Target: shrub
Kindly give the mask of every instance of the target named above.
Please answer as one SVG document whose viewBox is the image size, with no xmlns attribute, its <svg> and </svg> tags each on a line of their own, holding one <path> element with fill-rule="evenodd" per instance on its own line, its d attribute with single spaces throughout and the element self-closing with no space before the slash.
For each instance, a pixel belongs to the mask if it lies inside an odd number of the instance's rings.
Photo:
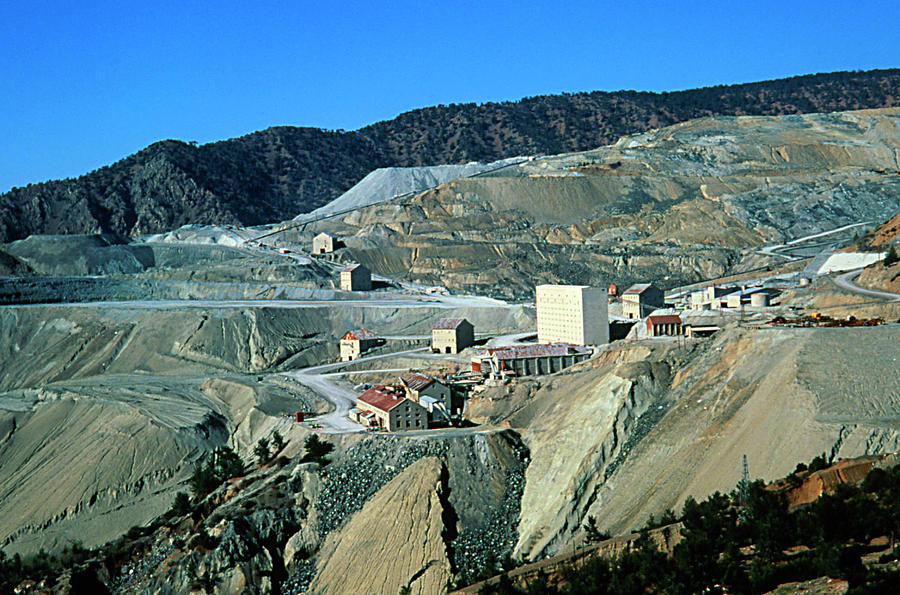
<svg viewBox="0 0 900 595">
<path fill-rule="evenodd" d="M 890 476 L 885 470 L 878 468 L 873 468 L 868 473 L 862 483 L 861 487 L 864 492 L 869 493 L 881 492 L 889 489 L 890 485 Z"/>
<path fill-rule="evenodd" d="M 234 451 L 225 445 L 215 449 L 205 460 L 195 468 L 189 483 L 195 497 L 201 498 L 216 489 L 227 479 L 244 474 L 244 463 Z"/>
<path fill-rule="evenodd" d="M 885 267 L 889 267 L 898 262 L 900 262 L 900 257 L 897 252 L 895 246 L 891 245 L 889 248 L 884 260 L 883 263 Z"/>
<path fill-rule="evenodd" d="M 331 443 L 322 441 L 316 434 L 311 434 L 306 440 L 304 444 L 306 452 L 300 462 L 315 462 L 321 465 L 327 464 L 326 455 L 332 451 L 334 447 Z"/>
<path fill-rule="evenodd" d="M 830 463 L 824 452 L 822 454 L 815 457 L 810 463 L 808 467 L 809 472 L 815 472 L 829 467 Z"/>
<path fill-rule="evenodd" d="M 268 439 L 264 438 L 260 438 L 256 445 L 254 450 L 254 454 L 257 458 L 260 465 L 264 464 L 268 462 L 271 456 L 269 448 L 269 443 Z"/>
<path fill-rule="evenodd" d="M 593 516 L 589 516 L 588 521 L 584 526 L 585 534 L 585 538 L 588 543 L 594 543 L 608 539 L 611 537 L 609 533 L 600 531 L 597 525 L 596 518 Z"/>
<path fill-rule="evenodd" d="M 217 544 L 217 539 L 210 535 L 207 530 L 206 527 L 201 525 L 196 534 L 190 537 L 187 546 L 192 549 L 197 547 L 201 547 L 205 549 L 213 549 Z"/>
<path fill-rule="evenodd" d="M 272 436 L 272 442 L 273 448 L 276 453 L 281 451 L 285 447 L 286 443 L 284 439 L 280 433 L 276 429 Z"/>
<path fill-rule="evenodd" d="M 175 497 L 171 511 L 176 516 L 183 516 L 191 512 L 191 507 L 190 498 L 186 492 L 178 492 Z"/>
</svg>

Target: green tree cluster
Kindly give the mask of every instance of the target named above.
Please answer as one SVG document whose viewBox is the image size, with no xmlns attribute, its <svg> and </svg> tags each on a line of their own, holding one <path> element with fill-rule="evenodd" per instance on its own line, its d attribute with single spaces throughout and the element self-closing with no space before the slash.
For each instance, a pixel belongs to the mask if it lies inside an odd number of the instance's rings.
<svg viewBox="0 0 900 595">
<path fill-rule="evenodd" d="M 517 587 L 506 577 L 480 591 L 492 594 L 614 594 L 665 593 L 674 595 L 696 593 L 760 593 L 770 591 L 780 584 L 826 576 L 848 580 L 851 586 L 849 595 L 896 593 L 900 578 L 900 571 L 876 568 L 868 570 L 861 564 L 861 556 L 873 550 L 866 545 L 874 536 L 900 535 L 900 466 L 890 471 L 879 469 L 872 470 L 861 485 L 843 485 L 806 506 L 790 511 L 783 495 L 766 489 L 760 480 L 750 484 L 747 506 L 741 509 L 737 492 L 726 495 L 716 493 L 700 503 L 691 498 L 685 502 L 680 518 L 683 524 L 682 539 L 669 556 L 659 551 L 645 533 L 633 549 L 611 560 L 596 558 L 584 560 L 563 571 L 562 581 L 549 581 L 547 577 L 539 577 L 523 588 Z M 809 550 L 789 555 L 784 551 L 795 545 L 805 545 Z M 827 461 L 823 454 L 810 468 Z"/>
<path fill-rule="evenodd" d="M 286 445 L 286 443 L 282 435 L 276 430 L 275 430 L 272 435 L 273 454 L 276 454 L 282 450 Z"/>
<path fill-rule="evenodd" d="M 183 516 L 191 512 L 191 503 L 189 495 L 184 492 L 178 492 L 175 497 L 171 511 L 174 516 Z"/>
<path fill-rule="evenodd" d="M 259 439 L 254 449 L 254 455 L 260 465 L 266 464 L 279 452 L 285 447 L 286 443 L 282 435 L 276 429 L 272 435 L 271 441 L 264 437 Z"/>
<path fill-rule="evenodd" d="M 314 462 L 324 466 L 329 462 L 327 456 L 334 448 L 333 444 L 321 440 L 316 434 L 312 434 L 306 439 L 304 445 L 306 451 L 300 462 Z"/>
<path fill-rule="evenodd" d="M 596 543 L 612 537 L 609 533 L 600 530 L 597 524 L 596 518 L 593 516 L 588 516 L 588 520 L 584 527 L 586 543 Z"/>
<path fill-rule="evenodd" d="M 189 482 L 191 490 L 196 498 L 201 498 L 216 489 L 227 479 L 243 475 L 245 471 L 245 464 L 233 450 L 226 446 L 220 446 L 213 450 L 202 463 L 196 466 Z"/>
<path fill-rule="evenodd" d="M 88 567 L 87 562 L 98 554 L 94 551 L 83 547 L 80 541 L 74 541 L 55 554 L 48 553 L 42 548 L 36 553 L 22 557 L 17 553 L 10 558 L 0 549 L 0 593 L 13 593 L 17 585 L 27 579 L 37 582 L 45 581 L 52 585 L 64 570 L 68 569 L 72 570 L 69 582 L 73 593 L 108 593 L 107 588 L 97 579 L 97 575 Z"/>
<path fill-rule="evenodd" d="M 889 248 L 883 261 L 883 265 L 886 267 L 889 267 L 900 261 L 900 255 L 899 257 L 895 246 L 891 245 Z"/>
<path fill-rule="evenodd" d="M 271 457 L 269 446 L 269 440 L 265 438 L 260 438 L 257 443 L 254 449 L 254 454 L 257 458 L 258 463 L 262 465 L 268 462 Z"/>
</svg>

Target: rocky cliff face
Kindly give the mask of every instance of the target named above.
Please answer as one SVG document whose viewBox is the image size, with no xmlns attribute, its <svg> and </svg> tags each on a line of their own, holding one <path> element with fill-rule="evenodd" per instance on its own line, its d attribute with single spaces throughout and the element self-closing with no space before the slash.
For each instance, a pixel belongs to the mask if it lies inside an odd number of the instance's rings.
<svg viewBox="0 0 900 595">
<path fill-rule="evenodd" d="M 413 592 L 442 593 L 457 581 L 471 582 L 471 572 L 497 572 L 500 558 L 512 551 L 527 452 L 514 432 L 496 431 L 474 434 L 465 432 L 437 437 L 365 436 L 346 439 L 326 466 L 301 462 L 302 440 L 291 441 L 272 463 L 248 470 L 246 476 L 231 479 L 203 499 L 191 502 L 189 512 L 172 510 L 96 551 L 90 562 L 78 571 L 114 592 L 170 593 L 201 590 L 208 593 L 263 592 L 286 593 L 303 592 L 324 593 L 364 592 L 393 594 L 408 586 Z M 54 588 L 67 593 L 65 572 Z"/>
<path fill-rule="evenodd" d="M 322 548 L 318 571 L 308 591 L 314 593 L 353 592 L 364 585 L 367 592 L 389 594 L 395 593 L 405 586 L 417 593 L 439 593 L 445 591 L 452 576 L 445 521 L 453 515 L 452 508 L 445 504 L 449 489 L 441 479 L 448 473 L 437 458 L 427 457 L 414 463 L 381 488 L 346 525 L 342 530 L 331 535 Z"/>
<path fill-rule="evenodd" d="M 601 285 L 613 281 L 622 286 L 638 280 L 663 279 L 673 284 L 692 282 L 774 262 L 754 253 L 758 247 L 866 220 L 883 221 L 900 210 L 900 110 L 888 110 L 778 117 L 703 118 L 619 140 L 613 145 L 589 151 L 535 159 L 478 177 L 456 180 L 419 195 L 365 208 L 337 220 L 322 222 L 297 237 L 305 240 L 324 229 L 347 239 L 349 257 L 384 272 L 464 290 L 514 297 L 530 296 L 534 283 L 555 282 Z"/>
<path fill-rule="evenodd" d="M 159 142 L 118 162 L 75 179 L 48 182 L 16 188 L 0 196 L 0 241 L 10 241 L 38 233 L 111 233 L 134 235 L 172 229 L 187 223 L 258 224 L 287 219 L 330 202 L 376 168 L 488 161 L 519 155 L 582 151 L 615 141 L 620 136 L 707 115 L 784 114 L 894 106 L 900 93 L 900 71 L 887 70 L 861 73 L 836 73 L 673 93 L 599 92 L 529 98 L 514 102 L 442 106 L 416 110 L 353 132 L 327 131 L 308 128 L 276 127 L 239 138 L 198 147 L 172 140 Z"/>
<path fill-rule="evenodd" d="M 516 433 L 508 431 L 482 433 L 460 432 L 445 436 L 425 438 L 374 436 L 349 448 L 344 456 L 330 468 L 316 506 L 322 535 L 336 531 L 334 539 L 341 540 L 350 526 L 371 525 L 381 527 L 370 543 L 385 555 L 393 555 L 387 544 L 408 520 L 386 514 L 386 507 L 366 507 L 402 472 L 421 459 L 431 457 L 438 459 L 443 467 L 440 483 L 442 543 L 427 546 L 444 548 L 453 582 L 467 584 L 486 569 L 491 572 L 497 570 L 501 561 L 514 550 L 525 469 L 529 460 L 528 451 Z M 394 565 L 391 579 L 396 590 L 413 579 L 415 573 L 403 576 Z M 318 561 L 320 571 L 328 563 L 326 556 Z M 317 585 L 323 589 L 329 584 L 317 578 Z"/>
<path fill-rule="evenodd" d="M 469 405 L 470 414 L 483 421 L 505 420 L 520 433 L 531 454 L 521 506 L 516 553 L 534 560 L 560 551 L 579 537 L 588 516 L 594 516 L 601 528 L 615 534 L 639 528 L 651 514 L 658 517 L 667 509 L 678 510 L 688 495 L 701 499 L 716 491 L 730 492 L 740 479 L 742 454 L 748 457 L 751 476 L 769 480 L 785 476 L 798 464 L 823 452 L 835 458 L 892 452 L 900 448 L 900 426 L 895 422 L 900 388 L 894 369 L 900 354 L 897 326 L 839 329 L 729 329 L 715 339 L 683 347 L 664 343 L 621 346 L 545 380 L 519 382 L 515 388 L 501 387 L 486 391 Z"/>
<path fill-rule="evenodd" d="M 741 455 L 747 455 L 751 476 L 771 480 L 789 474 L 799 462 L 808 461 L 823 451 L 834 458 L 893 452 L 900 446 L 900 428 L 891 419 L 899 405 L 897 376 L 891 373 L 898 355 L 896 326 L 854 329 L 766 329 L 726 332 L 707 347 L 706 351 L 674 374 L 667 396 L 671 401 L 664 416 L 635 444 L 617 470 L 608 477 L 588 512 L 596 516 L 599 524 L 616 532 L 626 527 L 639 527 L 650 513 L 658 515 L 667 508 L 678 509 L 686 496 L 704 497 L 716 490 L 730 491 L 740 478 Z"/>
<path fill-rule="evenodd" d="M 171 593 L 200 592 L 220 594 L 247 592 L 254 593 L 277 592 L 286 574 L 282 553 L 292 535 L 313 529 L 316 521 L 311 509 L 319 488 L 319 473 L 315 464 L 288 463 L 287 459 L 281 459 L 272 465 L 250 472 L 247 476 L 228 483 L 211 494 L 188 515 L 178 516 L 172 513 L 156 519 L 150 527 L 117 541 L 115 547 L 104 549 L 100 558 L 110 576 L 102 581 L 113 592 Z"/>
<path fill-rule="evenodd" d="M 526 475 L 515 555 L 527 559 L 538 559 L 549 553 L 554 553 L 570 538 L 579 532 L 586 517 L 584 512 L 593 505 L 600 489 L 630 451 L 634 442 L 661 417 L 670 404 L 666 396 L 673 368 L 678 366 L 685 356 L 664 348 L 654 351 L 641 347 L 611 350 L 596 360 L 571 368 L 547 381 L 521 382 L 513 391 L 503 387 L 485 391 L 484 396 L 471 402 L 468 412 L 477 419 L 498 416 L 520 430 L 532 456 Z"/>
</svg>

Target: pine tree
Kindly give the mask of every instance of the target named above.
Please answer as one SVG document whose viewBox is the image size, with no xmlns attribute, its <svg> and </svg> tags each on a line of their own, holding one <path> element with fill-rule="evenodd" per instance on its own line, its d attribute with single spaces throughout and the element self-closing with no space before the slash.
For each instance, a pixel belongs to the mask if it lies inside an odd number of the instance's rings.
<svg viewBox="0 0 900 595">
<path fill-rule="evenodd" d="M 897 252 L 895 246 L 891 245 L 889 248 L 884 260 L 883 263 L 885 267 L 889 267 L 896 263 L 900 261 L 900 257 Z"/>
<path fill-rule="evenodd" d="M 600 531 L 597 525 L 596 518 L 593 516 L 589 516 L 588 521 L 584 526 L 585 534 L 585 538 L 588 543 L 595 543 L 607 539 L 611 536 L 607 533 Z"/>
<path fill-rule="evenodd" d="M 258 462 L 262 465 L 269 461 L 271 456 L 269 448 L 269 440 L 265 438 L 260 438 L 256 445 L 254 450 L 254 454 L 257 458 Z"/>
<path fill-rule="evenodd" d="M 306 462 L 310 461 L 318 463 L 321 465 L 327 464 L 326 456 L 334 447 L 331 443 L 322 441 L 316 434 L 312 434 L 306 439 L 305 444 L 306 452 L 301 461 Z"/>
<path fill-rule="evenodd" d="M 272 436 L 272 443 L 274 452 L 276 453 L 280 451 L 285 447 L 286 443 L 284 439 L 280 433 L 276 429 Z"/>
</svg>

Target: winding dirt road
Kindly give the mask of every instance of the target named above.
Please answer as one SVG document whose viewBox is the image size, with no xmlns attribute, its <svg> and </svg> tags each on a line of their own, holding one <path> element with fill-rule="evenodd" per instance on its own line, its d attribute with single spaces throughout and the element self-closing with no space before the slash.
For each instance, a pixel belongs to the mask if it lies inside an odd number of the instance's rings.
<svg viewBox="0 0 900 595">
<path fill-rule="evenodd" d="M 835 283 L 843 289 L 856 293 L 890 299 L 890 301 L 900 301 L 900 294 L 868 289 L 856 285 L 853 281 L 856 277 L 860 275 L 863 269 L 858 269 L 842 274 L 835 278 Z"/>
</svg>

